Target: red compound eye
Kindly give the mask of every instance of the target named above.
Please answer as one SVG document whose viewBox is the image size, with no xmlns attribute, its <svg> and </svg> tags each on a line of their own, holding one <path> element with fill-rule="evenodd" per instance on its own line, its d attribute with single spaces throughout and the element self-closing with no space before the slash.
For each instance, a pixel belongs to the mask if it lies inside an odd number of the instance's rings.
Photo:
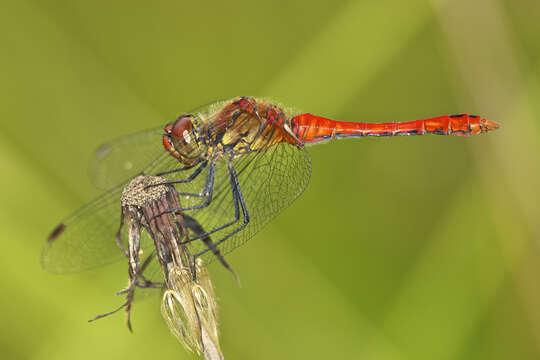
<svg viewBox="0 0 540 360">
<path fill-rule="evenodd" d="M 192 128 L 191 115 L 184 115 L 176 120 L 176 122 L 172 125 L 170 130 L 166 130 L 171 136 L 177 139 L 182 140 L 187 143 L 194 139 L 191 139 Z"/>
</svg>

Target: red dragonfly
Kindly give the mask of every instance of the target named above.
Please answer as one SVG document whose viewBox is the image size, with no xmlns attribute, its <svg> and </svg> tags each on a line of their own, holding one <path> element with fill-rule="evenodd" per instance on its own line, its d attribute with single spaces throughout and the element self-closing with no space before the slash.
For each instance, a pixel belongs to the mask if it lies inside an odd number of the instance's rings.
<svg viewBox="0 0 540 360">
<path fill-rule="evenodd" d="M 296 113 L 269 102 L 248 97 L 238 98 L 214 103 L 180 116 L 174 123 L 121 138 L 106 144 L 98 149 L 92 167 L 96 183 L 102 187 L 121 184 L 75 212 L 56 228 L 49 237 L 42 256 L 43 267 L 52 272 L 73 272 L 112 262 L 122 256 L 114 241 L 118 230 L 121 192 L 128 179 L 140 174 L 157 175 L 165 178 L 176 187 L 183 207 L 167 211 L 182 213 L 197 222 L 196 231 L 189 236 L 196 258 L 202 256 L 207 264 L 217 257 L 227 267 L 222 256 L 243 244 L 300 195 L 308 185 L 312 165 L 304 146 L 339 138 L 375 136 L 382 137 L 431 134 L 467 136 L 483 133 L 499 128 L 498 124 L 475 115 L 458 114 L 404 122 L 374 123 L 336 121 L 307 113 Z M 145 247 L 153 246 L 150 240 Z"/>
</svg>

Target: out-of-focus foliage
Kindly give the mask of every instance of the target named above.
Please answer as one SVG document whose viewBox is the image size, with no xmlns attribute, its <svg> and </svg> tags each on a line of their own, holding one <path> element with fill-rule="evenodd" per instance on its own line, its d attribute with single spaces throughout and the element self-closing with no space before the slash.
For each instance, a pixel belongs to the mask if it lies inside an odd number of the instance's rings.
<svg viewBox="0 0 540 360">
<path fill-rule="evenodd" d="M 127 283 L 127 266 L 124 262 L 76 275 L 56 276 L 40 270 L 40 251 L 47 234 L 61 219 L 100 193 L 91 186 L 86 172 L 93 149 L 108 139 L 165 123 L 181 113 L 208 102 L 238 95 L 267 96 L 315 114 L 350 121 L 395 121 L 464 112 L 477 113 L 502 124 L 499 131 L 470 139 L 434 136 L 387 139 L 344 140 L 309 148 L 313 164 L 312 182 L 304 195 L 245 246 L 227 257 L 243 282 L 240 289 L 231 274 L 214 264 L 210 269 L 219 299 L 222 348 L 226 358 L 235 359 L 534 359 L 540 358 L 539 216 L 540 152 L 540 47 L 538 43 L 540 8 L 539 1 L 466 0 L 288 1 L 275 2 L 231 1 L 69 1 L 5 0 L 0 13 L 0 70 L 0 141 L 1 315 L 0 356 L 6 359 L 137 359 L 192 358 L 170 334 L 159 312 L 159 296 L 135 303 L 132 315 L 134 335 L 126 330 L 122 314 L 89 324 L 85 321 L 123 303 L 113 294 Z"/>
</svg>

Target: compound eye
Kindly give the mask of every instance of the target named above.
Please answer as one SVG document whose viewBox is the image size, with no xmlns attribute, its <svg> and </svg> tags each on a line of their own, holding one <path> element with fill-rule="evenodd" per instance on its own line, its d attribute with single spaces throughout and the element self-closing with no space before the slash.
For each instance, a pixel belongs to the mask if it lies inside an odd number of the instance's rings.
<svg viewBox="0 0 540 360">
<path fill-rule="evenodd" d="M 186 144 L 191 144 L 194 140 L 193 136 L 192 115 L 183 115 L 179 117 L 169 130 L 170 135 L 175 138 Z"/>
</svg>

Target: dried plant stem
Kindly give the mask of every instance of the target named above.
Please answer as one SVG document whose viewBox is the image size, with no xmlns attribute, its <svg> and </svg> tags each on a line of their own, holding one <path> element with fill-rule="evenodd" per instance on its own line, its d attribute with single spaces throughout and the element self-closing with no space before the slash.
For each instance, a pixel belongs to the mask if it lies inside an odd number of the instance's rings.
<svg viewBox="0 0 540 360">
<path fill-rule="evenodd" d="M 175 210 L 181 208 L 176 190 L 172 185 L 166 185 L 166 179 L 153 176 L 138 176 L 124 190 L 122 197 L 123 222 L 128 228 L 128 238 L 127 255 L 129 263 L 130 286 L 126 291 L 127 301 L 125 305 L 129 326 L 129 310 L 135 289 L 140 286 L 137 279 L 143 278 L 144 264 L 142 266 L 139 258 L 141 231 L 146 231 L 154 241 L 157 258 L 161 265 L 165 280 L 161 309 L 164 318 L 173 335 L 189 350 L 204 355 L 207 360 L 225 359 L 219 346 L 217 305 L 212 284 L 204 263 L 201 259 L 194 260 L 187 246 L 190 229 L 196 236 L 199 229 L 204 232 L 202 227 L 192 217 L 187 225 L 181 212 Z"/>
</svg>

